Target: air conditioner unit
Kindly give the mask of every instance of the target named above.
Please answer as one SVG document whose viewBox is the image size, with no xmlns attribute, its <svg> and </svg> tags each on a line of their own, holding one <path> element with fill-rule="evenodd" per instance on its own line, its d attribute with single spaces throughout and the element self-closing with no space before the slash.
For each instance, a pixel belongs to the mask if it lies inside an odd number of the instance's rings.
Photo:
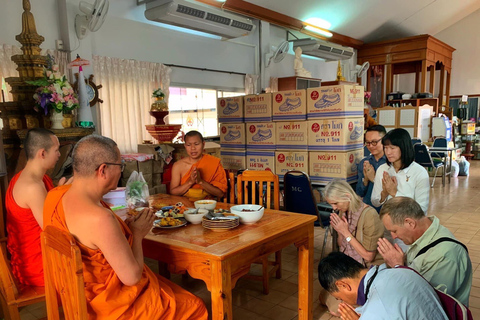
<svg viewBox="0 0 480 320">
<path fill-rule="evenodd" d="M 299 46 L 302 50 L 302 54 L 318 57 L 327 60 L 325 61 L 330 61 L 345 60 L 351 58 L 354 54 L 354 48 L 346 47 L 325 41 L 318 39 L 299 39 L 297 40 L 293 40 L 293 46 L 294 50 Z"/>
<path fill-rule="evenodd" d="M 146 3 L 145 17 L 150 20 L 213 34 L 230 39 L 245 36 L 254 31 L 255 26 L 250 20 L 237 15 L 228 13 L 210 6 L 204 5 L 200 3 L 195 3 L 183 0 L 159 0 Z"/>
</svg>

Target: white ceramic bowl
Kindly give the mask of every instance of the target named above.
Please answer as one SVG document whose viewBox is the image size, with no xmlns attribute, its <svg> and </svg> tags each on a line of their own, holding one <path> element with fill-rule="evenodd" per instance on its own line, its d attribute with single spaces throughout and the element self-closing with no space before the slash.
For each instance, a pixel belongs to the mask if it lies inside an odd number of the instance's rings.
<svg viewBox="0 0 480 320">
<path fill-rule="evenodd" d="M 196 209 L 189 209 L 184 212 L 184 217 L 186 220 L 192 224 L 199 224 L 202 222 L 203 216 L 205 216 L 208 212 L 208 210 L 204 209 L 198 209 L 198 211 L 195 215 L 195 213 L 192 213 L 196 211 Z"/>
<path fill-rule="evenodd" d="M 199 200 L 194 202 L 195 208 L 200 209 L 214 210 L 216 206 L 217 201 L 215 200 Z"/>
<path fill-rule="evenodd" d="M 252 224 L 260 220 L 263 216 L 264 212 L 264 208 L 263 207 L 262 209 L 260 205 L 250 205 L 246 204 L 248 205 L 239 205 L 233 206 L 230 208 L 230 212 L 240 217 L 240 222 L 244 224 Z M 243 210 L 255 210 L 253 211 L 241 211 Z"/>
</svg>

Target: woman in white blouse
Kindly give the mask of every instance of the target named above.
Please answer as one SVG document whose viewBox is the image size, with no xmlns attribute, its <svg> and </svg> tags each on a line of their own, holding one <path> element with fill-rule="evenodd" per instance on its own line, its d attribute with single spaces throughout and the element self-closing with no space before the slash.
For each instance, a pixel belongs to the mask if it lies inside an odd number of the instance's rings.
<svg viewBox="0 0 480 320">
<path fill-rule="evenodd" d="M 387 159 L 387 163 L 380 166 L 376 173 L 371 201 L 374 206 L 380 206 L 387 200 L 394 197 L 399 196 L 409 197 L 415 199 L 420 205 L 422 209 L 426 214 L 428 208 L 430 187 L 428 173 L 422 166 L 414 162 L 414 150 L 410 135 L 405 129 L 400 128 L 389 131 L 382 139 L 382 143 L 384 147 L 384 152 Z"/>
</svg>

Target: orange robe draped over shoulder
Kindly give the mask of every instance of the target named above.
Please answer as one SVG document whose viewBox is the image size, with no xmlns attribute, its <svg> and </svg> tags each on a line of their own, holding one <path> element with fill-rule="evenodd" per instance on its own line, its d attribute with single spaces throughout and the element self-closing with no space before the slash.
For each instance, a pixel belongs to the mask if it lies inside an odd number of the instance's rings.
<svg viewBox="0 0 480 320">
<path fill-rule="evenodd" d="M 227 182 L 225 171 L 220 162 L 220 159 L 216 157 L 207 154 L 203 154 L 202 158 L 189 169 L 184 175 L 181 179 L 181 185 L 185 184 L 190 178 L 192 172 L 195 166 L 200 173 L 202 179 L 212 185 L 218 188 L 224 192 L 226 192 L 228 187 Z M 195 184 L 183 195 L 186 197 L 197 200 L 206 198 L 206 197 L 210 196 L 199 184 Z"/>
<path fill-rule="evenodd" d="M 208 313 L 202 300 L 166 279 L 154 274 L 145 264 L 141 279 L 135 286 L 127 286 L 122 283 L 99 249 L 91 249 L 76 241 L 82 255 L 83 270 L 85 289 L 89 319 L 157 319 L 172 320 L 207 319 Z M 69 190 L 69 185 L 56 188 L 48 194 L 44 208 L 44 226 L 52 225 L 68 232 L 62 201 L 63 196 Z M 131 247 L 133 236 L 127 225 L 116 215 L 118 222 Z"/>
<path fill-rule="evenodd" d="M 44 286 L 44 280 L 42 256 L 40 240 L 40 234 L 42 231 L 30 208 L 21 208 L 16 202 L 13 196 L 13 189 L 21 173 L 20 171 L 11 180 L 6 193 L 5 204 L 7 213 L 6 218 L 6 226 L 8 234 L 7 243 L 8 250 L 11 254 L 11 260 L 12 272 L 19 282 L 26 285 L 37 286 Z M 47 191 L 51 190 L 54 186 L 51 178 L 46 175 L 43 178 L 43 182 Z"/>
</svg>

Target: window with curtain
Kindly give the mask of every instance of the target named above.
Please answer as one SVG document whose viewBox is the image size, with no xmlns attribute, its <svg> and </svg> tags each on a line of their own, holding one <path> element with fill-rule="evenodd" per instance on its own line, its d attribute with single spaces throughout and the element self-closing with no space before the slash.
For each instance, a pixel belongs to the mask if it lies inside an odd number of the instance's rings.
<svg viewBox="0 0 480 320">
<path fill-rule="evenodd" d="M 191 88 L 181 87 L 170 87 L 170 94 L 168 102 L 170 112 L 168 117 L 171 124 L 182 124 L 182 129 L 185 133 L 192 130 L 197 130 L 205 137 L 215 137 L 219 135 L 218 130 L 217 109 L 216 111 L 217 98 L 244 95 L 242 92 L 237 92 L 225 91 L 214 89 Z"/>
<path fill-rule="evenodd" d="M 153 101 L 152 94 L 155 89 L 161 88 L 166 95 L 168 101 L 171 69 L 160 63 L 146 62 L 124 59 L 99 56 L 93 56 L 93 63 L 95 78 L 98 84 L 102 84 L 100 95 L 104 102 L 99 108 L 100 130 L 102 135 L 112 138 L 118 145 L 121 152 L 126 153 L 137 152 L 138 144 L 145 140 L 152 139 L 144 125 L 152 124 L 156 121 L 149 113 L 150 108 Z"/>
</svg>

